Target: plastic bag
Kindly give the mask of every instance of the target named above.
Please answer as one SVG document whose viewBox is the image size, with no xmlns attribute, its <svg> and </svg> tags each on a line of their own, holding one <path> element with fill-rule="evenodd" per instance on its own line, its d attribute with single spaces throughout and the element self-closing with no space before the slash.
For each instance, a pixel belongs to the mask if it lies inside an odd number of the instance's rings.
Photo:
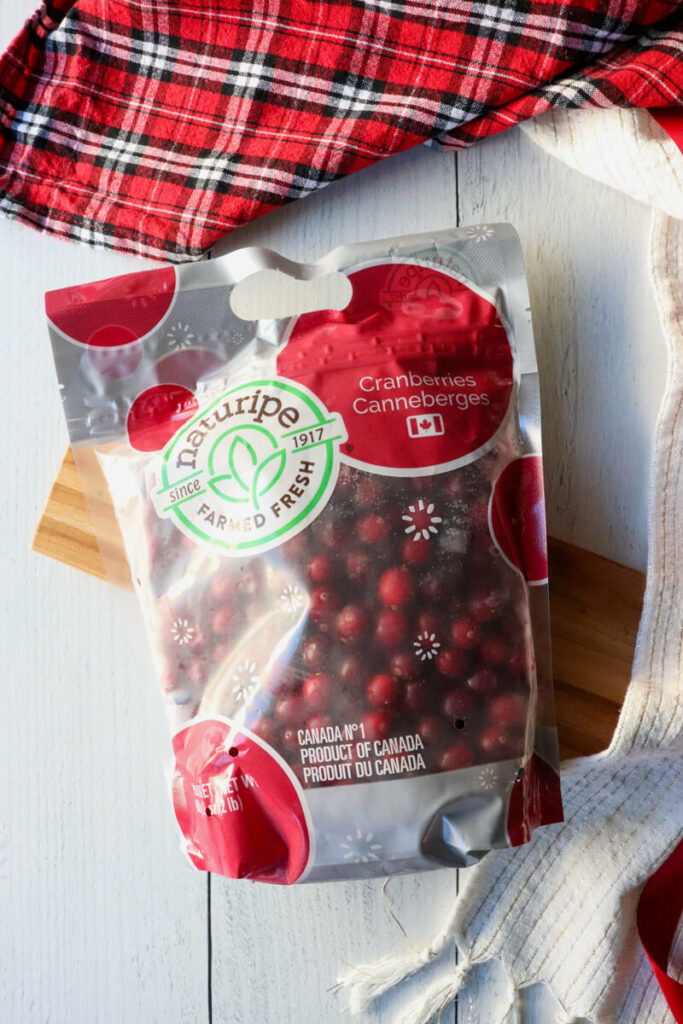
<svg viewBox="0 0 683 1024">
<path fill-rule="evenodd" d="M 509 225 L 490 225 L 339 248 L 315 264 L 297 265 L 265 249 L 245 249 L 211 262 L 153 270 L 47 294 L 46 305 L 66 419 L 106 558 L 115 550 L 105 499 L 92 471 L 96 457 L 106 477 L 147 628 L 173 734 L 172 797 L 185 851 L 196 868 L 276 883 L 370 876 L 473 863 L 489 849 L 524 843 L 537 826 L 562 819 L 548 636 L 547 575 L 538 382 L 527 290 L 518 238 Z M 306 280 L 341 271 L 351 281 L 352 297 L 346 308 L 247 322 L 230 305 L 236 285 L 264 268 Z"/>
</svg>

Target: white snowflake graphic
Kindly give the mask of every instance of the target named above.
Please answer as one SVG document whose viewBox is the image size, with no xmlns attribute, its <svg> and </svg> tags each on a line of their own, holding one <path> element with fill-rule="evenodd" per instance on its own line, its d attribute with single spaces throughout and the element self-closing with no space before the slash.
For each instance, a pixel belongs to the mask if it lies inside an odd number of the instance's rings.
<svg viewBox="0 0 683 1024">
<path fill-rule="evenodd" d="M 482 242 L 493 236 L 495 233 L 493 228 L 487 225 L 474 225 L 467 228 L 467 234 L 474 242 Z"/>
<path fill-rule="evenodd" d="M 498 781 L 498 776 L 496 770 L 490 766 L 483 767 L 478 776 L 479 783 L 483 789 L 490 790 L 494 789 Z"/>
<path fill-rule="evenodd" d="M 234 684 L 232 691 L 236 701 L 246 703 L 255 690 L 258 683 L 258 672 L 256 662 L 246 659 L 239 664 L 232 678 Z"/>
<path fill-rule="evenodd" d="M 172 623 L 170 631 L 172 639 L 180 646 L 184 646 L 190 644 L 195 635 L 195 629 L 190 624 L 188 620 L 184 618 L 179 618 Z"/>
<path fill-rule="evenodd" d="M 436 639 L 436 634 L 425 631 L 419 634 L 417 638 L 413 643 L 416 655 L 420 658 L 421 661 L 430 660 L 436 656 L 441 645 Z"/>
<path fill-rule="evenodd" d="M 343 852 L 342 855 L 344 860 L 363 863 L 379 860 L 382 849 L 381 844 L 373 841 L 375 838 L 372 832 L 363 833 L 362 829 L 356 829 L 355 833 L 347 835 L 344 842 L 340 843 L 340 848 Z"/>
<path fill-rule="evenodd" d="M 281 593 L 280 598 L 284 605 L 287 611 L 291 612 L 295 611 L 303 605 L 303 595 L 298 586 L 291 584 L 287 584 Z"/>
<path fill-rule="evenodd" d="M 402 516 L 402 520 L 409 524 L 405 529 L 405 534 L 412 534 L 415 541 L 422 539 L 427 540 L 438 533 L 438 529 L 443 520 L 440 516 L 435 515 L 435 505 L 431 502 L 427 503 L 421 497 L 416 503 L 408 506 L 408 512 Z"/>
<path fill-rule="evenodd" d="M 178 350 L 186 348 L 191 346 L 195 340 L 195 335 L 188 324 L 178 321 L 168 329 L 165 334 L 166 341 L 171 349 Z"/>
</svg>

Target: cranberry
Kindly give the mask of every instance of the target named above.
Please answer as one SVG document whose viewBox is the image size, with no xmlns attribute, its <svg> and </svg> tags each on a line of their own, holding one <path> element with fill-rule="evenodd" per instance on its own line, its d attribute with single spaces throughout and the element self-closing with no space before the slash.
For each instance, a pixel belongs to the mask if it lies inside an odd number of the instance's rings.
<svg viewBox="0 0 683 1024">
<path fill-rule="evenodd" d="M 230 648 L 228 644 L 222 643 L 218 643 L 213 648 L 211 652 L 211 661 L 216 664 L 221 664 L 229 654 Z"/>
<path fill-rule="evenodd" d="M 337 593 L 328 587 L 321 586 L 313 589 L 310 595 L 309 610 L 309 614 L 312 620 L 317 623 L 320 629 L 324 630 L 328 629 L 332 621 L 333 617 L 339 606 L 339 599 Z"/>
<path fill-rule="evenodd" d="M 393 724 L 393 718 L 389 711 L 380 711 L 377 710 L 369 712 L 362 716 L 360 724 L 362 725 L 364 738 L 371 741 L 385 739 L 390 735 Z"/>
<path fill-rule="evenodd" d="M 392 676 L 385 674 L 381 674 L 373 677 L 368 686 L 367 691 L 367 698 L 369 703 L 376 708 L 383 708 L 390 707 L 397 703 L 400 696 L 401 690 L 399 682 Z"/>
<path fill-rule="evenodd" d="M 296 728 L 292 727 L 287 727 L 282 730 L 281 737 L 281 742 L 285 748 L 291 751 L 298 751 L 299 747 L 298 736 L 298 732 Z"/>
<path fill-rule="evenodd" d="M 438 654 L 435 661 L 436 670 L 440 674 L 450 679 L 454 679 L 462 675 L 466 669 L 466 660 L 462 652 L 453 648 L 448 647 L 442 649 Z"/>
<path fill-rule="evenodd" d="M 379 612 L 376 622 L 375 639 L 380 646 L 389 648 L 397 646 L 405 640 L 408 632 L 408 623 L 404 614 L 396 610 L 386 609 Z"/>
<path fill-rule="evenodd" d="M 343 642 L 353 642 L 358 640 L 367 632 L 370 622 L 368 614 L 361 606 L 351 604 L 344 607 L 339 613 L 336 620 L 336 626 L 339 637 Z"/>
<path fill-rule="evenodd" d="M 472 711 L 472 698 L 468 692 L 460 689 L 449 689 L 445 695 L 442 704 L 444 715 L 457 723 L 466 717 Z"/>
<path fill-rule="evenodd" d="M 187 647 L 194 651 L 202 651 L 206 648 L 207 644 L 206 638 L 201 629 L 195 628 L 187 641 Z"/>
<path fill-rule="evenodd" d="M 494 636 L 490 636 L 483 641 L 480 647 L 479 653 L 482 662 L 491 665 L 497 665 L 506 660 L 508 651 L 507 645 L 500 637 Z"/>
<path fill-rule="evenodd" d="M 495 675 L 487 669 L 480 669 L 467 679 L 467 687 L 473 692 L 479 695 L 487 695 L 493 693 L 497 688 L 497 679 Z"/>
<path fill-rule="evenodd" d="M 488 622 L 500 615 L 505 603 L 505 597 L 500 591 L 493 591 L 486 593 L 473 596 L 469 602 L 469 611 L 473 618 L 482 623 Z"/>
<path fill-rule="evenodd" d="M 295 563 L 300 564 L 305 561 L 307 550 L 307 536 L 305 532 L 302 532 L 282 543 L 279 549 L 284 558 L 291 563 Z"/>
<path fill-rule="evenodd" d="M 355 582 L 363 583 L 367 580 L 371 567 L 371 558 L 368 552 L 359 550 L 352 550 L 347 553 L 345 560 L 346 571 L 349 578 Z"/>
<path fill-rule="evenodd" d="M 224 602 L 232 593 L 235 585 L 235 581 L 232 575 L 226 570 L 215 575 L 211 581 L 210 588 L 211 595 L 219 602 Z"/>
<path fill-rule="evenodd" d="M 429 636 L 434 635 L 438 637 L 440 630 L 440 621 L 438 615 L 433 610 L 425 610 L 418 615 L 417 626 L 418 633 L 427 633 Z"/>
<path fill-rule="evenodd" d="M 433 549 L 432 544 L 427 540 L 421 538 L 417 539 L 408 538 L 404 541 L 401 551 L 402 561 L 408 566 L 416 568 L 421 568 L 427 566 L 431 560 Z"/>
<path fill-rule="evenodd" d="M 327 728 L 333 724 L 329 715 L 321 713 L 315 713 L 309 717 L 305 724 L 306 729 L 311 730 L 319 730 Z"/>
<path fill-rule="evenodd" d="M 497 696 L 489 703 L 489 719 L 494 725 L 520 726 L 525 723 L 527 715 L 527 701 L 518 694 L 510 693 Z"/>
<path fill-rule="evenodd" d="M 310 638 L 304 642 L 302 649 L 302 659 L 306 667 L 314 672 L 319 672 L 324 666 L 328 656 L 330 644 L 327 638 L 323 635 L 318 635 Z"/>
<path fill-rule="evenodd" d="M 410 681 L 406 683 L 403 699 L 403 709 L 410 714 L 418 714 L 424 711 L 428 701 L 427 689 L 424 683 L 420 681 Z"/>
<path fill-rule="evenodd" d="M 305 718 L 307 710 L 305 701 L 301 695 L 296 694 L 292 694 L 288 696 L 284 696 L 277 700 L 274 710 L 274 715 L 280 722 L 286 726 L 295 727 L 301 725 Z"/>
<path fill-rule="evenodd" d="M 412 576 L 407 569 L 395 567 L 384 572 L 379 581 L 379 595 L 383 603 L 390 607 L 399 607 L 408 603 L 412 598 L 414 587 Z"/>
<path fill-rule="evenodd" d="M 443 771 L 451 771 L 469 767 L 473 764 L 473 756 L 470 747 L 464 743 L 457 743 L 449 746 L 443 751 L 438 760 L 438 767 Z"/>
<path fill-rule="evenodd" d="M 329 520 L 318 524 L 317 533 L 323 545 L 330 548 L 337 549 L 343 545 L 347 536 L 347 531 L 345 525 L 338 520 Z"/>
<path fill-rule="evenodd" d="M 261 717 L 251 726 L 251 730 L 254 734 L 265 742 L 271 745 L 277 740 L 278 730 L 272 719 L 265 717 Z"/>
<path fill-rule="evenodd" d="M 374 506 L 378 504 L 382 497 L 382 485 L 375 477 L 365 476 L 358 480 L 356 488 L 356 503 L 360 506 L 365 508 Z"/>
<path fill-rule="evenodd" d="M 422 582 L 422 592 L 429 600 L 435 603 L 439 603 L 443 601 L 447 598 L 450 591 L 450 585 L 447 576 L 443 573 L 428 573 L 424 578 Z"/>
<path fill-rule="evenodd" d="M 334 694 L 335 686 L 334 681 L 329 675 L 320 673 L 308 677 L 304 682 L 302 690 L 303 697 L 307 703 L 317 711 L 323 711 L 327 709 L 332 701 Z"/>
<path fill-rule="evenodd" d="M 479 500 L 471 504 L 469 514 L 470 520 L 476 529 L 488 529 L 488 501 Z"/>
<path fill-rule="evenodd" d="M 332 562 L 329 556 L 323 553 L 318 553 L 311 558 L 308 565 L 308 572 L 311 579 L 314 583 L 321 584 L 327 583 L 331 579 L 333 571 Z"/>
<path fill-rule="evenodd" d="M 470 650 L 478 646 L 480 638 L 480 629 L 475 621 L 467 617 L 463 617 L 455 620 L 452 624 L 451 629 L 451 635 L 453 642 L 458 648 Z"/>
<path fill-rule="evenodd" d="M 235 613 L 228 605 L 222 605 L 213 615 L 211 619 L 211 628 L 214 634 L 218 636 L 226 636 L 231 632 L 235 621 Z"/>
<path fill-rule="evenodd" d="M 527 673 L 527 656 L 525 648 L 519 648 L 508 658 L 508 666 L 511 672 L 515 675 L 525 676 Z"/>
<path fill-rule="evenodd" d="M 300 687 L 301 679 L 296 669 L 290 665 L 283 673 L 281 677 L 271 686 L 271 692 L 274 696 L 281 697 L 289 696 L 297 691 Z"/>
<path fill-rule="evenodd" d="M 237 588 L 241 593 L 252 597 L 257 595 L 261 589 L 263 574 L 261 563 L 254 562 L 241 567 L 240 574 L 237 581 Z"/>
<path fill-rule="evenodd" d="M 195 657 L 190 664 L 187 673 L 189 679 L 196 685 L 204 685 L 208 677 L 208 664 L 206 658 L 202 657 Z"/>
<path fill-rule="evenodd" d="M 446 734 L 446 728 L 443 719 L 436 716 L 430 715 L 420 719 L 417 724 L 416 730 L 425 744 L 430 745 L 434 745 L 440 742 Z"/>
<path fill-rule="evenodd" d="M 521 753 L 521 746 L 510 732 L 498 726 L 493 726 L 484 730 L 479 737 L 479 747 L 488 758 L 501 760 L 506 759 Z"/>
<path fill-rule="evenodd" d="M 368 515 L 358 520 L 356 527 L 356 532 L 360 540 L 367 544 L 379 544 L 384 542 L 388 536 L 388 525 L 385 519 L 380 516 L 374 515 Z"/>
<path fill-rule="evenodd" d="M 344 492 L 348 491 L 355 482 L 358 475 L 356 470 L 352 467 L 345 464 L 341 464 L 337 481 L 336 489 Z"/>
<path fill-rule="evenodd" d="M 414 677 L 418 668 L 414 654 L 408 650 L 395 653 L 392 657 L 390 665 L 391 673 L 396 677 L 403 680 L 407 680 Z"/>
<path fill-rule="evenodd" d="M 356 655 L 349 655 L 343 659 L 339 666 L 337 674 L 344 686 L 350 689 L 358 689 L 364 686 L 367 679 L 368 673 L 365 663 L 361 658 Z"/>
</svg>

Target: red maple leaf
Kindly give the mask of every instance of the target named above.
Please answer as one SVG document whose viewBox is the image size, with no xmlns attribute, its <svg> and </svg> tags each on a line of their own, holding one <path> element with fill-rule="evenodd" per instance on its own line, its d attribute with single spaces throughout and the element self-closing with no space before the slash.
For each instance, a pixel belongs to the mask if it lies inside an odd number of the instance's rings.
<svg viewBox="0 0 683 1024">
<path fill-rule="evenodd" d="M 429 428 L 433 425 L 431 420 L 427 419 L 424 419 L 423 421 L 419 423 L 419 427 L 424 430 L 430 429 Z"/>
</svg>

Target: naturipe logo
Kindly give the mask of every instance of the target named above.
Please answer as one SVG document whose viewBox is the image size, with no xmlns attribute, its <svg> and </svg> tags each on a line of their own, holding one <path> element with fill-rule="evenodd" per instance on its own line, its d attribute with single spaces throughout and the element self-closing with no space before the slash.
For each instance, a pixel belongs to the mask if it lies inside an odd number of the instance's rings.
<svg viewBox="0 0 683 1024">
<path fill-rule="evenodd" d="M 270 550 L 304 529 L 323 510 L 336 484 L 339 468 L 339 446 L 348 438 L 340 415 L 330 413 L 319 399 L 304 386 L 283 378 L 244 382 L 231 389 L 205 407 L 175 434 L 162 452 L 159 485 L 152 497 L 159 517 L 172 518 L 181 531 L 194 541 L 205 542 L 228 556 L 240 557 Z"/>
</svg>

